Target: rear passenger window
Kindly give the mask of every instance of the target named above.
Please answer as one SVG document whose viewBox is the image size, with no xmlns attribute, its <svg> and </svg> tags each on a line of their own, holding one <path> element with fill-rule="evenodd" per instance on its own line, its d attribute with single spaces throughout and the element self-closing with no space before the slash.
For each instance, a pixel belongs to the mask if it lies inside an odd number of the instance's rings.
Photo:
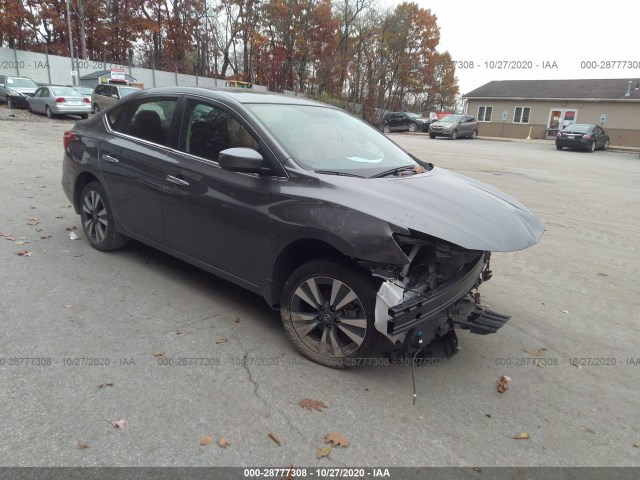
<svg viewBox="0 0 640 480">
<path fill-rule="evenodd" d="M 177 101 L 177 98 L 154 98 L 137 100 L 129 103 L 122 124 L 121 132 L 147 141 L 166 146 L 168 143 L 168 137 L 169 129 Z M 117 120 L 113 125 L 118 125 Z"/>
</svg>

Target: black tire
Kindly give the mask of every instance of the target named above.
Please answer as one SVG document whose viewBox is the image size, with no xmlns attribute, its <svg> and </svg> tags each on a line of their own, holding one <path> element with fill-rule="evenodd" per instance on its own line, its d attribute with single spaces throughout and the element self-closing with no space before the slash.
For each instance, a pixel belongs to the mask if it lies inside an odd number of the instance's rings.
<svg viewBox="0 0 640 480">
<path fill-rule="evenodd" d="M 96 102 L 93 106 L 93 111 L 92 113 L 96 114 L 100 112 L 100 108 L 98 104 Z"/>
<path fill-rule="evenodd" d="M 603 146 L 603 150 L 605 150 L 605 151 L 609 149 L 610 144 L 609 140 L 606 140 Z"/>
<path fill-rule="evenodd" d="M 389 126 L 387 125 L 386 124 L 383 128 L 383 132 L 386 134 L 391 132 L 389 131 L 391 131 Z"/>
<path fill-rule="evenodd" d="M 596 149 L 596 144 L 595 140 L 587 147 L 587 151 L 590 151 L 588 152 L 593 153 Z"/>
<path fill-rule="evenodd" d="M 477 130 L 474 130 L 472 133 L 470 138 L 473 139 L 477 139 L 478 134 Z"/>
<path fill-rule="evenodd" d="M 458 132 L 457 130 L 453 130 L 450 136 L 451 141 L 452 140 L 456 140 L 458 137 Z"/>
<path fill-rule="evenodd" d="M 438 136 L 432 133 L 429 133 L 429 137 L 432 139 L 434 139 Z"/>
<path fill-rule="evenodd" d="M 372 357 L 381 343 L 381 335 L 375 330 L 375 305 L 377 288 L 373 278 L 353 267 L 347 266 L 333 259 L 324 258 L 313 260 L 303 265 L 293 272 L 284 287 L 281 300 L 281 316 L 286 334 L 298 350 L 307 358 L 323 365 L 335 368 L 342 368 L 357 365 L 356 359 Z"/>
<path fill-rule="evenodd" d="M 558 150 L 562 150 L 563 148 L 562 146 L 558 145 L 556 145 L 556 149 Z"/>
<path fill-rule="evenodd" d="M 46 116 L 51 119 L 53 119 L 57 116 L 56 115 L 55 116 L 47 105 L 45 108 L 45 110 Z"/>
<path fill-rule="evenodd" d="M 15 106 L 13 102 L 9 96 L 7 96 L 7 104 L 9 109 L 11 109 L 15 108 Z"/>
<path fill-rule="evenodd" d="M 124 246 L 128 241 L 127 237 L 117 232 L 115 222 L 106 193 L 100 183 L 96 182 L 91 182 L 86 185 L 82 191 L 80 198 L 81 217 L 81 221 L 85 235 L 92 247 L 101 251 L 109 251 L 118 249 Z"/>
<path fill-rule="evenodd" d="M 408 128 L 409 130 L 409 132 L 416 132 L 417 130 L 417 125 L 414 123 L 410 123 Z"/>
<path fill-rule="evenodd" d="M 88 114 L 82 114 L 80 115 L 81 119 L 88 119 Z"/>
<path fill-rule="evenodd" d="M 31 103 L 27 103 L 27 108 L 28 112 L 33 114 L 34 113 L 30 104 Z"/>
</svg>

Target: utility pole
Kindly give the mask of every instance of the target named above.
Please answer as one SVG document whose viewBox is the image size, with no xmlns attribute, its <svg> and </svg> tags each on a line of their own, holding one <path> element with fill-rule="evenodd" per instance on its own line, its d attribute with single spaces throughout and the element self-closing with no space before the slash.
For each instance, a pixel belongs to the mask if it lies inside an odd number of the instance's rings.
<svg viewBox="0 0 640 480">
<path fill-rule="evenodd" d="M 74 55 L 72 35 L 71 25 L 70 10 L 70 0 L 66 0 L 66 5 L 67 23 L 69 42 L 69 54 L 71 62 L 72 82 L 73 85 L 76 85 L 76 79 L 74 74 Z"/>
</svg>

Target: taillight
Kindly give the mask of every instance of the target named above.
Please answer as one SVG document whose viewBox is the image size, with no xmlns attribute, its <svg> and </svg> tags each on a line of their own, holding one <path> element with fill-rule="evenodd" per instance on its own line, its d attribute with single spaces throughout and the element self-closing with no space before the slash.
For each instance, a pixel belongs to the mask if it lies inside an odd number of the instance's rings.
<svg viewBox="0 0 640 480">
<path fill-rule="evenodd" d="M 83 103 L 91 103 L 91 101 L 87 98 L 86 97 L 83 99 Z"/>
<path fill-rule="evenodd" d="M 583 134 L 583 139 L 587 139 L 588 140 L 592 138 L 592 135 L 590 134 L 585 134 L 584 136 Z"/>
<path fill-rule="evenodd" d="M 59 97 L 55 99 L 55 103 L 62 103 L 66 101 L 64 97 Z"/>
<path fill-rule="evenodd" d="M 76 134 L 72 131 L 65 131 L 63 135 L 63 141 L 64 149 L 66 150 L 71 142 L 72 141 L 77 138 Z"/>
</svg>

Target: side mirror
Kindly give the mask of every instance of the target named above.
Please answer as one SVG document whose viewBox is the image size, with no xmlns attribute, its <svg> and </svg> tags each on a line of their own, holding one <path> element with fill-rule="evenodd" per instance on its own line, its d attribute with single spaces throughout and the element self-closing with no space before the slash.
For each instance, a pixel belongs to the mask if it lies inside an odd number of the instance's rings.
<svg viewBox="0 0 640 480">
<path fill-rule="evenodd" d="M 241 147 L 235 147 L 221 151 L 218 156 L 218 163 L 223 169 L 231 171 L 247 173 L 261 173 L 263 166 L 263 159 L 262 155 L 253 149 Z"/>
<path fill-rule="evenodd" d="M 112 98 L 119 99 L 119 95 L 117 94 L 112 94 L 111 96 Z"/>
</svg>

